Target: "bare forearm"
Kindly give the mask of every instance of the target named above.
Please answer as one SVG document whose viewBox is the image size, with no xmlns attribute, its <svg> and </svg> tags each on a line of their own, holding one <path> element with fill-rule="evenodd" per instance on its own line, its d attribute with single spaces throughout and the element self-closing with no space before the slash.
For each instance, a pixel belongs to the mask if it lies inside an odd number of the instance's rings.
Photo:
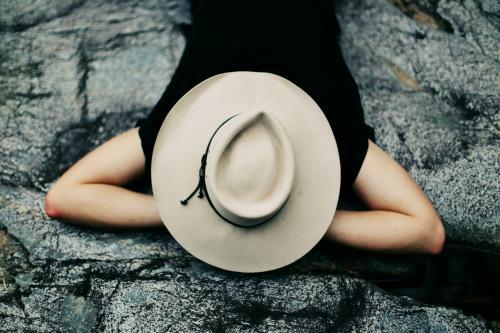
<svg viewBox="0 0 500 333">
<path fill-rule="evenodd" d="M 113 228 L 135 228 L 154 227 L 162 225 L 156 205 L 154 202 L 153 196 L 132 191 L 122 187 L 104 184 L 79 184 L 64 192 L 64 198 L 59 198 L 59 202 L 62 202 L 60 210 L 54 216 L 69 222 L 96 227 Z"/>
<path fill-rule="evenodd" d="M 433 234 L 428 232 L 428 228 L 424 227 L 422 220 L 411 216 L 395 212 L 378 210 L 364 211 L 356 211 L 338 210 L 335 215 L 328 231 L 325 237 L 330 240 L 346 245 L 366 250 L 394 253 L 428 253 L 433 251 L 429 248 L 429 244 L 433 244 Z"/>
</svg>

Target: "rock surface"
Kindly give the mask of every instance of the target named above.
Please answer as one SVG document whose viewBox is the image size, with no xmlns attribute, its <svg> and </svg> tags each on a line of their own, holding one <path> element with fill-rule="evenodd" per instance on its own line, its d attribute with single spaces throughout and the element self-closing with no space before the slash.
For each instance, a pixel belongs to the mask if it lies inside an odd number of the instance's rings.
<svg viewBox="0 0 500 333">
<path fill-rule="evenodd" d="M 460 1 L 406 1 L 392 0 L 399 8 L 386 1 L 344 1 L 339 6 L 339 20 L 344 31 L 343 48 L 360 88 L 368 121 L 374 126 L 378 143 L 408 169 L 430 198 L 446 225 L 448 238 L 453 241 L 496 251 L 500 251 L 500 214 L 498 195 L 500 187 L 498 177 L 500 166 L 499 152 L 500 124 L 500 35 L 498 24 L 499 8 L 485 2 L 469 0 Z"/>
<path fill-rule="evenodd" d="M 0 122 L 2 126 L 0 164 L 0 332 L 188 332 L 225 331 L 232 332 L 401 331 L 482 332 L 494 326 L 492 322 L 457 309 L 421 304 L 409 298 L 391 295 L 368 280 L 408 274 L 418 269 L 419 259 L 356 254 L 332 256 L 316 249 L 289 267 L 270 273 L 246 276 L 214 270 L 189 255 L 163 230 L 108 232 L 80 228 L 49 219 L 44 212 L 44 194 L 59 175 L 92 148 L 131 126 L 155 104 L 174 70 L 184 47 L 182 25 L 190 22 L 188 3 L 183 1 L 43 0 L 32 1 L 0 2 Z M 499 184 L 500 58 L 499 7 L 495 1 L 364 0 L 336 2 L 337 14 L 342 30 L 341 47 L 359 86 L 367 121 L 375 128 L 377 143 L 408 169 L 431 199 L 446 225 L 449 241 L 500 253 Z"/>
</svg>

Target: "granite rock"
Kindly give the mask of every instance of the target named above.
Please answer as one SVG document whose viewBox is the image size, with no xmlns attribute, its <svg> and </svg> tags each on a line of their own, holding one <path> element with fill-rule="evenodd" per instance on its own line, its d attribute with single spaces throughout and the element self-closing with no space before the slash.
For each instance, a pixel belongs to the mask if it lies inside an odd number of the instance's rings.
<svg viewBox="0 0 500 333">
<path fill-rule="evenodd" d="M 500 186 L 497 176 L 500 172 L 500 49 L 500 29 L 493 23 L 497 7 L 486 2 L 468 0 L 460 1 L 432 1 L 367 0 L 363 1 L 343 1 L 336 3 L 339 21 L 342 28 L 341 44 L 344 55 L 358 84 L 367 120 L 374 128 L 378 144 L 409 171 L 431 200 L 446 226 L 448 240 L 498 252 L 500 248 L 500 207 L 498 197 Z"/>
<path fill-rule="evenodd" d="M 0 141 L 0 332 L 204 332 L 208 331 L 249 332 L 383 331 L 482 332 L 494 326 L 489 320 L 450 307 L 427 305 L 406 297 L 392 295 L 374 285 L 371 280 L 409 275 L 420 269 L 421 259 L 353 253 L 333 254 L 317 248 L 291 266 L 266 274 L 247 275 L 235 274 L 211 268 L 186 253 L 163 228 L 144 231 L 101 231 L 77 227 L 47 218 L 44 212 L 44 195 L 54 180 L 88 151 L 129 127 L 149 112 L 172 76 L 185 44 L 183 27 L 190 22 L 189 5 L 184 1 L 40 0 L 32 1 L 3 1 L 0 6 Z M 404 166 L 428 194 L 446 225 L 448 241 L 500 253 L 500 224 L 498 203 L 500 74 L 498 7 L 495 1 L 364 0 L 335 2 L 341 29 L 341 47 L 359 87 L 367 121 L 375 128 L 377 143 Z M 355 201 L 340 204 L 357 207 Z"/>
</svg>

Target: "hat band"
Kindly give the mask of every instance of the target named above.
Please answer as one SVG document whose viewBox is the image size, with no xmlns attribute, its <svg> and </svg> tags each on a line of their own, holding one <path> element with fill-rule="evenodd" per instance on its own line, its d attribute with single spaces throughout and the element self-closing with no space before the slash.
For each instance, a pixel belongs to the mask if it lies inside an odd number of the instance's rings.
<svg viewBox="0 0 500 333">
<path fill-rule="evenodd" d="M 186 205 L 193 195 L 199 190 L 198 198 L 203 198 L 205 194 L 209 203 L 212 208 L 221 218 L 230 223 L 237 226 L 242 227 L 248 228 L 257 226 L 269 220 L 281 210 L 288 200 L 289 195 L 281 207 L 273 214 L 266 219 L 254 225 L 245 226 L 234 222 L 228 219 L 221 214 L 217 210 L 210 199 L 206 186 L 205 179 L 205 172 L 207 156 L 211 142 L 218 130 L 227 122 L 231 119 L 239 114 L 239 113 L 231 116 L 222 122 L 217 128 L 212 135 L 209 141 L 204 154 L 202 156 L 201 161 L 201 165 L 199 171 L 199 181 L 197 186 L 189 196 L 185 199 L 180 201 L 181 205 Z"/>
</svg>

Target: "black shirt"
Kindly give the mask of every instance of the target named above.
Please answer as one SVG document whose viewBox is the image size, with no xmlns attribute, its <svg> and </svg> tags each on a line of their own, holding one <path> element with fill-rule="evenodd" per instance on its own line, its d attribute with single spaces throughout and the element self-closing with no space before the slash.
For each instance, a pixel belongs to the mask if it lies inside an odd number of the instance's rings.
<svg viewBox="0 0 500 333">
<path fill-rule="evenodd" d="M 338 146 L 341 168 L 341 192 L 350 191 L 367 152 L 368 138 L 375 140 L 373 128 L 364 122 L 364 116 L 357 85 L 347 67 L 338 44 L 339 27 L 331 1 L 325 0 L 191 0 L 192 23 L 186 31 L 186 46 L 175 72 L 160 99 L 147 117 L 137 121 L 141 143 L 146 160 L 146 177 L 151 185 L 151 158 L 156 137 L 166 115 L 176 102 L 190 89 L 205 79 L 220 73 L 240 70 L 269 72 L 282 76 L 299 86 L 315 100 L 326 116 L 330 124 Z"/>
</svg>

